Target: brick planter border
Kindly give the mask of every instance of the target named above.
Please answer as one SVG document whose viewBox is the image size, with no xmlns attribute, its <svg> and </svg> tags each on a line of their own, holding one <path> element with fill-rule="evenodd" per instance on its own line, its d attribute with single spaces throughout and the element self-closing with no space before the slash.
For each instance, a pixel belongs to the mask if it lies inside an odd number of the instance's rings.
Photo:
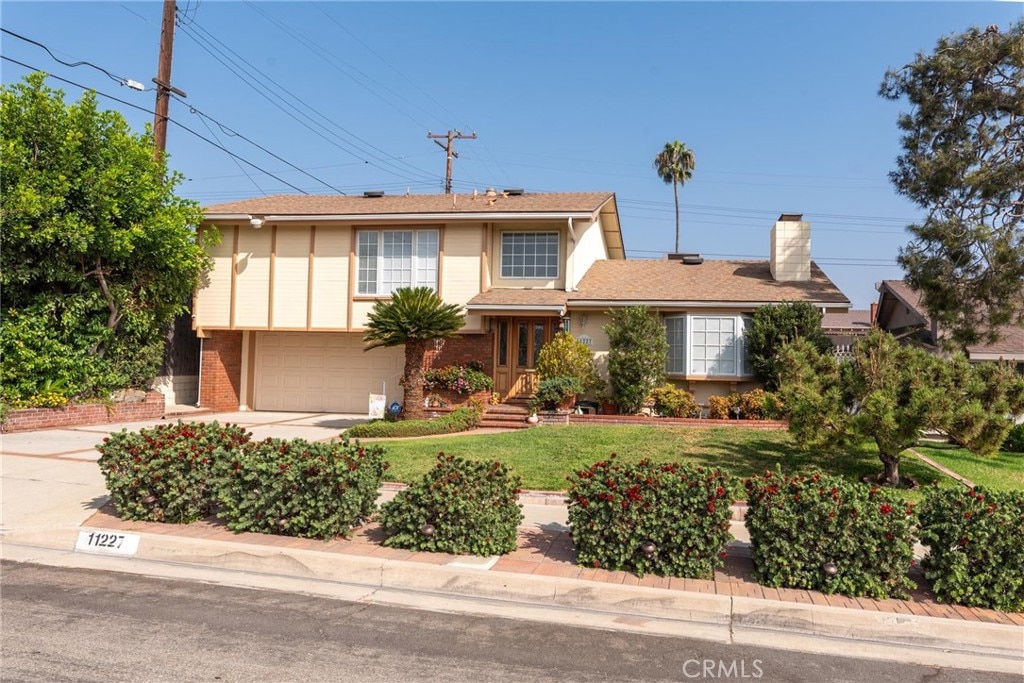
<svg viewBox="0 0 1024 683">
<path fill-rule="evenodd" d="M 0 427 L 0 431 L 12 432 L 76 426 L 104 424 L 116 422 L 139 421 L 161 418 L 165 411 L 165 396 L 157 391 L 149 391 L 142 402 L 116 403 L 109 407 L 101 403 L 71 404 L 61 408 L 33 408 L 9 411 L 5 422 Z"/>
</svg>

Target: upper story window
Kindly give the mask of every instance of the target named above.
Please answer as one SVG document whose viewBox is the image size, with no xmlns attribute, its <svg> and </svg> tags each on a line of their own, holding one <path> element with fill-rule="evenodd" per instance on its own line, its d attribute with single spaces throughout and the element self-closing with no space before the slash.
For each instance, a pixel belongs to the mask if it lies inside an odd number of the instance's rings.
<svg viewBox="0 0 1024 683">
<path fill-rule="evenodd" d="M 690 315 L 668 317 L 665 321 L 669 349 L 666 370 L 669 374 L 678 374 L 745 377 L 753 374 L 747 356 L 744 334 L 750 320 L 749 316 L 737 315 Z"/>
<path fill-rule="evenodd" d="M 559 274 L 559 236 L 557 232 L 504 232 L 501 241 L 501 278 L 506 279 L 550 279 L 557 278 Z"/>
<path fill-rule="evenodd" d="M 439 232 L 435 230 L 362 230 L 357 233 L 357 294 L 388 296 L 398 288 L 426 286 L 436 291 L 438 284 Z"/>
</svg>

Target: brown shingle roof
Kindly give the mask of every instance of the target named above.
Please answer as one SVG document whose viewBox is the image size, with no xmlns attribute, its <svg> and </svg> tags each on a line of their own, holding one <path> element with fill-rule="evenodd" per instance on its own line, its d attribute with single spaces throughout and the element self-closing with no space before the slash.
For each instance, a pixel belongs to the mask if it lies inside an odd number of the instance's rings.
<svg viewBox="0 0 1024 683">
<path fill-rule="evenodd" d="M 844 313 L 824 313 L 822 320 L 822 328 L 827 331 L 844 331 L 848 330 L 859 331 L 865 331 L 870 329 L 872 325 L 871 320 L 871 310 L 850 310 Z"/>
<path fill-rule="evenodd" d="M 389 195 L 371 198 L 360 196 L 324 195 L 280 195 L 247 199 L 208 206 L 203 210 L 207 214 L 311 215 L 421 214 L 484 213 L 587 213 L 596 211 L 615 196 L 609 192 L 590 192 L 586 193 L 527 193 L 520 196 L 498 196 L 491 199 L 479 193 L 475 198 L 468 194 L 446 195 Z"/>
<path fill-rule="evenodd" d="M 576 291 L 570 295 L 570 304 L 592 301 L 677 302 L 725 303 L 736 302 L 771 303 L 786 301 L 801 301 L 848 306 L 849 300 L 816 264 L 812 263 L 811 279 L 805 282 L 778 282 L 771 277 L 768 261 L 726 260 L 708 260 L 698 265 L 687 265 L 675 260 L 637 260 L 597 261 L 587 272 Z"/>
<path fill-rule="evenodd" d="M 534 306 L 538 307 L 565 306 L 569 294 L 563 290 L 534 288 L 536 289 L 495 289 L 478 294 L 469 301 L 468 305 L 472 307 L 498 307 L 502 306 L 525 307 Z"/>
</svg>

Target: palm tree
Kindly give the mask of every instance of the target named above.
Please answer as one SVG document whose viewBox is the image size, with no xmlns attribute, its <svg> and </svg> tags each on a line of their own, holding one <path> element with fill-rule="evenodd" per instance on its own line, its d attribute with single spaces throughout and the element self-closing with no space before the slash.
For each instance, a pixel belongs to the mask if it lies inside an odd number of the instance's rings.
<svg viewBox="0 0 1024 683">
<path fill-rule="evenodd" d="M 654 162 L 654 166 L 659 176 L 666 184 L 671 183 L 674 191 L 676 224 L 675 252 L 679 253 L 679 211 L 678 188 L 691 180 L 696 161 L 694 153 L 685 144 L 677 140 L 665 144 L 663 150 L 656 155 Z"/>
<path fill-rule="evenodd" d="M 458 305 L 444 303 L 434 291 L 426 287 L 396 289 L 388 301 L 377 301 L 369 314 L 363 341 L 367 344 L 365 350 L 381 347 L 405 346 L 405 362 L 402 382 L 405 390 L 404 406 L 406 418 L 415 419 L 424 417 L 424 356 L 430 342 L 453 336 L 464 324 L 465 320 Z"/>
</svg>

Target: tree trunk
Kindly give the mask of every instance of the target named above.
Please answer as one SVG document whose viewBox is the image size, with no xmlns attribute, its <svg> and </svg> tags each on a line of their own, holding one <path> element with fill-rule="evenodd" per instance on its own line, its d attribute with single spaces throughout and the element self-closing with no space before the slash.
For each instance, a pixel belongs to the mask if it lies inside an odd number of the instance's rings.
<svg viewBox="0 0 1024 683">
<path fill-rule="evenodd" d="M 880 458 L 884 465 L 884 471 L 882 484 L 886 486 L 898 487 L 900 483 L 899 468 L 899 456 L 880 453 Z"/>
<path fill-rule="evenodd" d="M 678 182 L 674 180 L 673 182 L 675 209 L 676 228 L 675 237 L 675 253 L 679 253 L 680 245 L 679 246 L 680 230 L 680 221 L 678 197 Z"/>
<path fill-rule="evenodd" d="M 423 369 L 425 352 L 428 342 L 424 341 L 409 342 L 405 346 L 404 387 L 404 414 L 406 419 L 423 419 L 426 413 L 424 406 L 424 373 Z"/>
</svg>

